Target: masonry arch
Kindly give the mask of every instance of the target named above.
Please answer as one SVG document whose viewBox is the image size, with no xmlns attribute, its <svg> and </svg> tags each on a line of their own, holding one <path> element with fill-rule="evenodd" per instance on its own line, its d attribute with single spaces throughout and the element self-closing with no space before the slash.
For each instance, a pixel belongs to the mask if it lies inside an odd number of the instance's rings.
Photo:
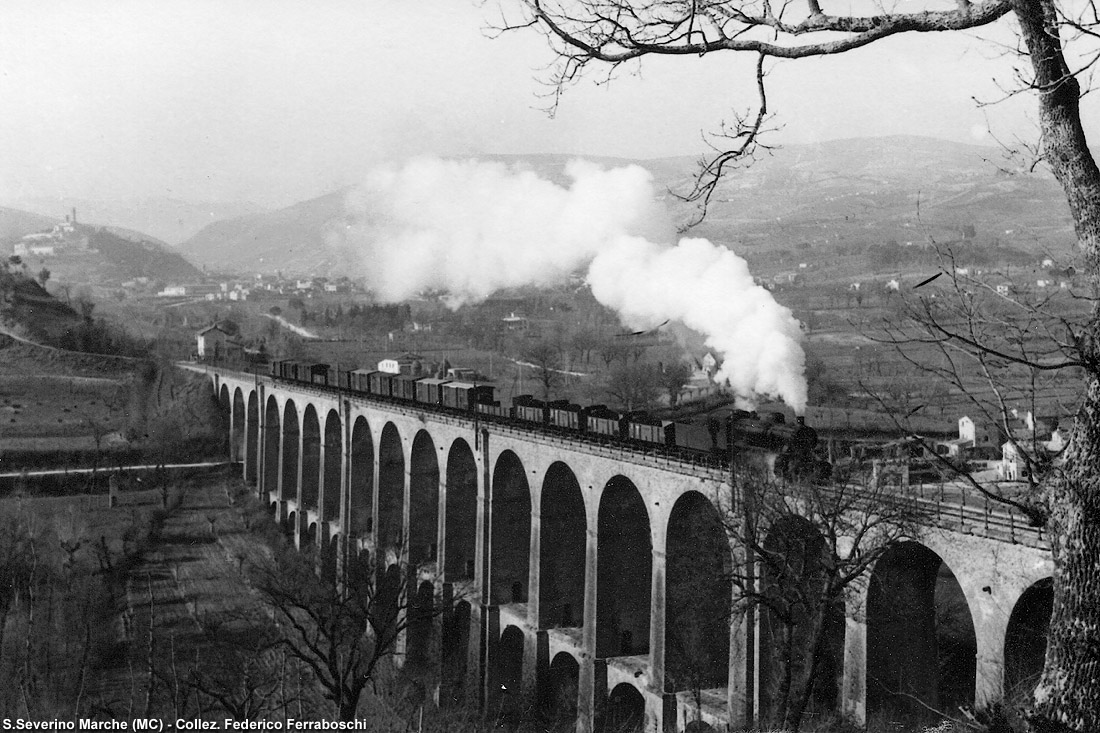
<svg viewBox="0 0 1100 733">
<path fill-rule="evenodd" d="M 409 605 L 409 618 L 406 634 L 407 641 L 406 652 L 406 662 L 410 672 L 424 674 L 429 672 L 433 662 L 434 632 L 433 618 L 434 614 L 434 585 L 426 580 L 419 583 Z"/>
<path fill-rule="evenodd" d="M 338 578 L 338 549 L 341 537 L 337 534 L 330 538 L 328 533 L 323 533 L 321 538 L 320 561 L 320 574 L 323 581 L 328 584 L 335 585 Z"/>
<path fill-rule="evenodd" d="M 468 601 L 462 600 L 454 605 L 453 610 L 445 612 L 441 626 L 441 675 L 440 696 L 441 704 L 450 704 L 459 705 L 465 701 L 465 685 L 469 647 L 471 615 L 471 606 Z"/>
<path fill-rule="evenodd" d="M 687 724 L 684 730 L 684 733 L 718 733 L 718 731 L 711 725 L 699 720 L 693 720 Z"/>
<path fill-rule="evenodd" d="M 492 488 L 491 521 L 490 596 L 492 604 L 526 602 L 528 594 L 531 516 L 531 500 L 528 482 L 523 465 L 514 453 L 506 450 L 497 459 L 493 474 Z"/>
<path fill-rule="evenodd" d="M 678 498 L 671 511 L 666 535 L 665 640 L 665 683 L 667 692 L 724 687 L 728 681 L 729 653 L 729 618 L 732 588 L 731 576 L 732 558 L 729 540 L 721 517 L 711 501 L 698 491 L 688 491 Z"/>
<path fill-rule="evenodd" d="M 339 517 L 341 509 L 341 472 L 343 445 L 343 434 L 342 421 L 338 412 L 332 408 L 325 417 L 323 449 L 323 490 L 321 516 L 324 521 L 332 521 Z"/>
<path fill-rule="evenodd" d="M 349 547 L 346 557 L 346 566 L 344 572 L 344 578 L 350 592 L 360 598 L 369 598 L 369 594 L 381 588 L 380 581 L 381 576 L 373 565 L 371 553 L 367 549 L 356 550 Z M 372 610 L 375 604 L 369 604 Z"/>
<path fill-rule="evenodd" d="M 243 390 L 238 386 L 233 393 L 233 408 L 230 416 L 231 424 L 232 445 L 230 447 L 230 455 L 232 459 L 238 461 L 243 460 L 245 441 L 245 403 Z"/>
<path fill-rule="evenodd" d="M 411 456 L 409 526 L 409 561 L 414 566 L 433 562 L 437 559 L 438 537 L 439 482 L 440 474 L 435 445 L 429 433 L 422 429 L 414 437 Z"/>
<path fill-rule="evenodd" d="M 575 721 L 577 716 L 579 673 L 579 663 L 569 652 L 559 652 L 553 659 L 549 667 L 548 686 L 546 693 L 547 715 L 556 723 L 565 723 Z"/>
<path fill-rule="evenodd" d="M 950 569 L 936 553 L 916 541 L 905 541 L 893 545 L 876 563 L 870 578 L 867 606 L 867 715 L 884 714 L 920 721 L 929 719 L 926 706 L 942 710 L 973 704 L 976 674 L 976 639 L 972 616 L 962 590 Z"/>
<path fill-rule="evenodd" d="M 827 564 L 831 562 L 831 549 L 819 529 L 803 517 L 782 514 L 768 528 L 758 555 L 763 602 L 760 606 L 759 692 L 761 712 L 764 719 L 780 725 L 802 697 L 806 700 L 805 713 L 827 713 L 836 711 L 843 665 L 845 614 L 843 598 L 826 598 Z M 814 638 L 819 623 L 821 631 L 821 643 Z"/>
<path fill-rule="evenodd" d="M 643 696 L 637 688 L 627 683 L 621 683 L 611 690 L 602 715 L 597 718 L 595 726 L 597 733 L 632 733 L 642 730 L 645 718 L 645 701 Z"/>
<path fill-rule="evenodd" d="M 224 450 L 232 456 L 231 452 L 233 448 L 229 443 L 228 438 L 229 430 L 232 420 L 232 394 L 227 384 L 222 382 L 220 387 L 216 387 L 216 394 L 218 406 L 219 426 L 218 434 L 221 438 L 220 450 Z"/>
<path fill-rule="evenodd" d="M 303 424 L 301 489 L 302 509 L 319 510 L 319 497 L 321 454 L 321 432 L 317 411 L 313 404 L 308 404 L 305 410 Z"/>
<path fill-rule="evenodd" d="M 399 432 L 394 423 L 387 423 L 383 429 L 380 442 L 379 493 L 378 499 L 377 540 L 379 551 L 392 550 L 398 553 L 394 556 L 399 559 L 405 540 L 403 529 L 405 460 Z M 387 559 L 383 563 L 388 566 L 391 560 Z M 378 561 L 383 562 L 383 557 L 381 554 Z"/>
<path fill-rule="evenodd" d="M 1013 607 L 1006 630 L 1004 654 L 1004 696 L 1007 701 L 1029 701 L 1042 672 L 1046 653 L 1047 637 L 1053 606 L 1053 590 L 1052 579 L 1048 577 L 1035 583 L 1025 590 Z"/>
<path fill-rule="evenodd" d="M 539 628 L 568 627 L 579 627 L 584 620 L 584 595 L 586 560 L 587 528 L 585 505 L 579 484 L 572 470 L 564 462 L 554 462 L 547 471 L 540 494 Z"/>
<path fill-rule="evenodd" d="M 300 429 L 297 408 L 292 400 L 287 400 L 283 410 L 282 461 L 282 469 L 280 498 L 284 500 L 298 500 L 298 484 L 300 453 Z"/>
<path fill-rule="evenodd" d="M 383 635 L 396 633 L 401 607 L 401 599 L 402 593 L 407 592 L 400 567 L 395 563 L 384 568 L 380 566 L 371 569 L 368 562 L 365 570 L 373 569 L 377 572 L 374 588 L 374 596 L 369 602 L 369 606 L 376 632 Z M 365 591 L 369 591 L 370 585 L 360 585 Z"/>
<path fill-rule="evenodd" d="M 282 528 L 285 535 L 291 543 L 295 542 L 298 532 L 299 515 L 297 511 L 292 511 L 291 510 L 282 524 Z"/>
<path fill-rule="evenodd" d="M 446 466 L 445 531 L 445 577 L 449 580 L 474 579 L 475 565 L 478 488 L 477 483 L 477 466 L 473 452 L 467 442 L 460 438 L 453 442 L 449 451 Z"/>
<path fill-rule="evenodd" d="M 518 722 L 522 712 L 522 684 L 524 653 L 524 637 L 521 630 L 515 626 L 510 625 L 504 629 L 499 640 L 496 670 L 499 685 L 501 717 L 505 720 Z"/>
<path fill-rule="evenodd" d="M 299 543 L 301 549 L 313 548 L 317 548 L 317 543 L 319 527 L 317 522 L 310 522 L 305 532 L 302 533 Z M 303 519 L 306 515 L 303 512 Z"/>
<path fill-rule="evenodd" d="M 374 451 L 373 439 L 367 418 L 360 416 L 355 419 L 351 436 L 349 505 L 350 509 L 350 526 L 354 537 L 358 538 L 369 534 L 373 529 Z"/>
<path fill-rule="evenodd" d="M 601 658 L 647 654 L 649 650 L 650 600 L 652 565 L 652 547 L 649 516 L 639 491 L 629 479 L 619 475 L 609 480 L 601 494 L 598 513 L 596 640 L 596 656 Z"/>
<path fill-rule="evenodd" d="M 259 434 L 259 410 L 257 392 L 251 389 L 248 394 L 246 413 L 247 417 L 246 421 L 245 440 L 246 449 L 244 459 L 245 463 L 244 470 L 244 478 L 247 483 L 256 483 L 258 476 Z"/>
<path fill-rule="evenodd" d="M 264 446 L 262 486 L 266 492 L 277 492 L 279 486 L 280 468 L 281 424 L 278 402 L 274 396 L 268 396 L 265 411 Z"/>
</svg>

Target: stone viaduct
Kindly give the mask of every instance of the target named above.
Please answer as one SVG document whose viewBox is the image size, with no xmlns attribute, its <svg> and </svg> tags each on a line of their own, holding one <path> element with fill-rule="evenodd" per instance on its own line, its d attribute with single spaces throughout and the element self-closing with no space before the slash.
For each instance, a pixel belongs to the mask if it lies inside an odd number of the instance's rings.
<svg viewBox="0 0 1100 733">
<path fill-rule="evenodd" d="M 578 721 L 575 730 L 585 733 L 634 722 L 648 731 L 737 730 L 753 720 L 768 695 L 761 671 L 761 619 L 737 616 L 709 646 L 705 673 L 685 689 L 676 672 L 688 664 L 672 615 L 728 611 L 732 590 L 706 546 L 721 528 L 715 502 L 731 490 L 729 474 L 636 451 L 371 398 L 363 394 L 209 367 L 206 373 L 229 416 L 231 456 L 301 546 L 317 545 L 325 572 L 336 574 L 338 558 L 369 551 L 374 560 L 420 567 L 417 592 L 456 601 L 437 623 L 410 629 L 398 652 L 406 657 L 431 656 L 439 702 L 476 700 L 492 716 L 532 699 Z M 886 580 L 852 595 L 838 623 L 834 664 L 821 670 L 828 705 L 861 723 L 874 716 L 886 690 L 907 692 L 932 707 L 990 702 L 1030 680 L 1041 668 L 1051 601 L 1051 556 L 1041 536 L 1017 519 L 938 501 L 934 526 L 889 550 L 873 571 Z M 675 571 L 687 562 L 710 572 L 715 581 L 702 591 Z"/>
</svg>

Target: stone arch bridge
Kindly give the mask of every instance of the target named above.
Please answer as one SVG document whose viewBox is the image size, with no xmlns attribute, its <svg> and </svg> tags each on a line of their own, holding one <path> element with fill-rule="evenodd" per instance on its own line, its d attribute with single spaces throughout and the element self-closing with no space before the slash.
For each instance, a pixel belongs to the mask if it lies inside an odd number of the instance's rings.
<svg viewBox="0 0 1100 733">
<path fill-rule="evenodd" d="M 489 715 L 505 714 L 530 699 L 576 721 L 581 733 L 636 723 L 647 731 L 736 730 L 752 721 L 769 694 L 762 648 L 767 637 L 760 618 L 734 616 L 699 650 L 681 639 L 692 614 L 722 615 L 730 610 L 730 585 L 688 583 L 678 568 L 715 562 L 706 549 L 716 535 L 716 500 L 731 489 L 728 473 L 637 451 L 372 398 L 358 393 L 216 368 L 205 369 L 229 418 L 231 458 L 301 545 L 317 544 L 325 572 L 335 573 L 341 558 L 361 551 L 433 570 L 417 591 L 462 600 L 428 628 L 411 628 L 399 651 L 408 657 L 429 655 L 440 700 L 477 701 Z M 883 580 L 851 598 L 836 619 L 832 662 L 819 670 L 821 704 L 862 723 L 894 692 L 933 708 L 990 702 L 1031 680 L 1041 667 L 1050 608 L 1051 555 L 1041 535 L 1013 516 L 929 497 L 935 522 L 920 537 L 893 547 L 873 571 Z"/>
</svg>

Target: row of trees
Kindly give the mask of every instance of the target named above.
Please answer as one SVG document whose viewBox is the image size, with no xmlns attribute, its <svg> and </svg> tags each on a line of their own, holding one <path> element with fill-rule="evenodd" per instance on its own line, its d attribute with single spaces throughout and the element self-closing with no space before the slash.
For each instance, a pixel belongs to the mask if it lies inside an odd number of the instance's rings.
<svg viewBox="0 0 1100 733">
<path fill-rule="evenodd" d="M 656 362 L 649 359 L 645 348 L 635 348 L 622 343 L 609 345 L 600 355 L 607 356 L 601 388 L 612 405 L 627 411 L 654 408 L 665 395 L 669 407 L 676 407 L 685 385 L 692 376 L 692 368 L 672 349 L 663 349 L 660 354 L 669 360 Z M 534 378 L 539 387 L 540 396 L 545 400 L 567 393 L 568 375 L 561 349 L 549 341 L 542 340 L 531 344 L 522 354 L 521 361 L 529 365 Z"/>
</svg>

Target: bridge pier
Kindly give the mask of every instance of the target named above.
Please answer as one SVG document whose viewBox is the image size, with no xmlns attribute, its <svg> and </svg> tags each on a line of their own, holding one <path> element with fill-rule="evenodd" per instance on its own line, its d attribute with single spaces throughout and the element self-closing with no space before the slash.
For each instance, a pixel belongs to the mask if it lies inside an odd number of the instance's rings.
<svg viewBox="0 0 1100 733">
<path fill-rule="evenodd" d="M 246 395 L 243 404 L 241 446 L 239 452 L 239 456 L 241 463 L 241 479 L 247 484 L 249 477 L 248 466 L 251 453 L 249 444 L 250 424 L 248 405 L 248 399 Z"/>
<path fill-rule="evenodd" d="M 730 727 L 735 730 L 750 727 L 753 718 L 754 702 L 749 693 L 749 678 L 752 673 L 753 650 L 749 646 L 749 625 L 755 622 L 753 616 L 745 609 L 738 610 L 738 599 L 734 590 L 731 600 L 731 618 L 729 638 L 730 647 L 728 664 L 727 705 Z"/>
<path fill-rule="evenodd" d="M 597 710 L 596 637 L 597 578 L 598 556 L 598 529 L 596 513 L 589 510 L 587 520 L 585 559 L 584 605 L 584 619 L 582 627 L 582 637 L 583 651 L 579 660 L 578 681 L 578 692 L 576 733 L 593 733 L 595 728 L 595 718 Z M 604 663 L 604 688 L 606 688 L 606 667 Z"/>
<path fill-rule="evenodd" d="M 651 584 L 650 630 L 649 649 L 650 657 L 649 680 L 649 688 L 657 697 L 665 693 L 665 649 L 666 571 L 665 537 L 662 532 L 653 538 Z M 654 713 L 659 717 L 660 713 L 655 709 Z"/>
<path fill-rule="evenodd" d="M 867 718 L 866 699 L 867 637 L 867 583 L 859 583 L 852 586 L 845 600 L 845 629 L 843 667 L 839 706 L 842 715 L 858 726 L 865 727 Z"/>
</svg>

